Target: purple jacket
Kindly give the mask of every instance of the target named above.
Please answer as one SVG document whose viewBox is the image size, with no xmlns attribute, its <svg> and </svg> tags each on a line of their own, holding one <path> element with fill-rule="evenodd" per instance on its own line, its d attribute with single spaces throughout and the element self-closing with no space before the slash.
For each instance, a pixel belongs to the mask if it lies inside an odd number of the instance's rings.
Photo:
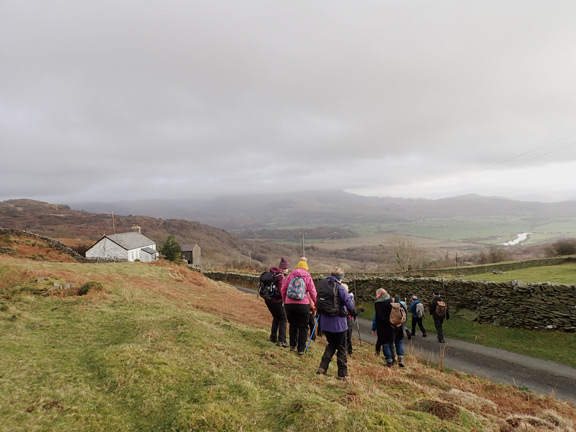
<svg viewBox="0 0 576 432">
<path fill-rule="evenodd" d="M 320 314 L 320 328 L 324 331 L 335 333 L 339 333 L 348 330 L 347 316 L 342 317 L 338 316 L 329 316 Z M 346 308 L 351 314 L 354 309 L 354 304 L 349 294 L 343 286 L 332 276 L 328 276 L 338 283 L 338 293 L 340 304 L 346 307 Z"/>
<path fill-rule="evenodd" d="M 285 304 L 310 304 L 310 298 L 315 305 L 316 303 L 317 295 L 315 286 L 312 278 L 309 272 L 301 268 L 296 268 L 287 276 L 282 285 L 281 291 L 281 295 L 283 300 Z M 291 280 L 297 276 L 301 276 L 305 282 L 307 295 L 301 300 L 297 300 L 291 299 L 286 296 L 288 286 Z"/>
</svg>

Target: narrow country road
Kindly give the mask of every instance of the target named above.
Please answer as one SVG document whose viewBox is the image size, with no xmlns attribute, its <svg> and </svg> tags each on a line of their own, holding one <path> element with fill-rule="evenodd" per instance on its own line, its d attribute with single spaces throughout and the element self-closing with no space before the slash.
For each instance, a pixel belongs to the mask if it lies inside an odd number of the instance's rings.
<svg viewBox="0 0 576 432">
<path fill-rule="evenodd" d="M 540 394 L 553 395 L 558 399 L 570 401 L 576 404 L 576 368 L 548 361 L 538 359 L 502 350 L 452 339 L 445 337 L 447 343 L 443 344 L 437 343 L 436 334 L 429 331 L 427 338 L 423 338 L 417 329 L 417 336 L 409 340 L 405 338 L 404 343 L 406 352 L 431 362 L 438 363 L 443 345 L 445 349 L 443 363 L 444 367 L 454 370 L 482 377 L 495 382 L 510 384 Z M 376 337 L 371 334 L 371 321 L 360 318 L 355 324 L 354 333 L 357 343 L 375 345 Z M 238 289 L 254 295 L 255 291 L 246 287 L 234 286 Z"/>
</svg>

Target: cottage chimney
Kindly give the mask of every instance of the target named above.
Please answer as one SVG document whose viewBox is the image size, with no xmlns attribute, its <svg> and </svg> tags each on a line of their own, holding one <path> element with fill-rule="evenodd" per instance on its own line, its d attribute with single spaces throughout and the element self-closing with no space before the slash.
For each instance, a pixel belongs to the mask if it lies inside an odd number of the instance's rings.
<svg viewBox="0 0 576 432">
<path fill-rule="evenodd" d="M 141 227 L 139 225 L 135 224 L 134 224 L 131 229 L 131 230 L 140 234 L 141 234 Z"/>
</svg>

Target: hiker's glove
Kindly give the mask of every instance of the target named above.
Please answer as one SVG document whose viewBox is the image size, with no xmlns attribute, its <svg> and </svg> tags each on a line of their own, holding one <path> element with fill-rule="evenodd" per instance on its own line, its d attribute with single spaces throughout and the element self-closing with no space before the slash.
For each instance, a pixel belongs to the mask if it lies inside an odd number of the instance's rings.
<svg viewBox="0 0 576 432">
<path fill-rule="evenodd" d="M 364 312 L 365 310 L 365 308 L 361 308 L 357 309 L 358 314 Z"/>
</svg>

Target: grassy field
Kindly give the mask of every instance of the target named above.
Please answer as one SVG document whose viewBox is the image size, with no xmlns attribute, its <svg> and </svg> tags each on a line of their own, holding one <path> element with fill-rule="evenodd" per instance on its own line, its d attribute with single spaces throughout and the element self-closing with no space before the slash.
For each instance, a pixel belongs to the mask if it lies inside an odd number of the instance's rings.
<svg viewBox="0 0 576 432">
<path fill-rule="evenodd" d="M 320 239 L 308 239 L 312 244 L 333 244 L 342 247 L 366 244 L 385 244 L 392 235 L 407 235 L 419 240 L 415 242 L 421 244 L 420 239 L 426 239 L 434 245 L 449 244 L 453 242 L 460 242 L 480 245 L 478 246 L 499 244 L 515 239 L 517 234 L 524 232 L 532 233 L 529 239 L 522 244 L 529 245 L 545 242 L 551 242 L 559 238 L 570 237 L 576 237 L 576 218 L 569 218 L 552 222 L 526 219 L 519 217 L 497 217 L 470 218 L 456 217 L 449 219 L 429 219 L 399 223 L 377 224 L 352 224 L 343 227 L 358 233 L 359 237 L 332 241 L 327 241 Z"/>
<path fill-rule="evenodd" d="M 432 369 L 408 354 L 406 369 L 389 369 L 372 356 L 372 347 L 359 348 L 349 363 L 350 379 L 344 382 L 336 380 L 333 364 L 326 377 L 315 374 L 324 346 L 321 340 L 302 358 L 268 342 L 269 313 L 260 299 L 207 279 L 189 269 L 160 262 L 155 264 L 82 264 L 33 261 L 1 257 L 0 268 L 0 431 L 316 431 L 320 430 L 343 431 L 509 431 L 512 424 L 524 430 L 569 430 L 576 425 L 576 409 L 573 405 L 466 375 Z M 56 290 L 58 295 L 40 296 L 54 281 L 79 287 L 91 281 L 99 283 L 86 296 L 75 295 L 75 290 Z"/>
<path fill-rule="evenodd" d="M 465 276 L 466 279 L 500 282 L 514 280 L 519 280 L 528 283 L 543 283 L 547 282 L 561 284 L 576 285 L 576 263 L 567 263 L 559 265 L 534 267 L 508 271 L 496 274 L 491 272 L 485 273 L 473 274 Z"/>
</svg>

